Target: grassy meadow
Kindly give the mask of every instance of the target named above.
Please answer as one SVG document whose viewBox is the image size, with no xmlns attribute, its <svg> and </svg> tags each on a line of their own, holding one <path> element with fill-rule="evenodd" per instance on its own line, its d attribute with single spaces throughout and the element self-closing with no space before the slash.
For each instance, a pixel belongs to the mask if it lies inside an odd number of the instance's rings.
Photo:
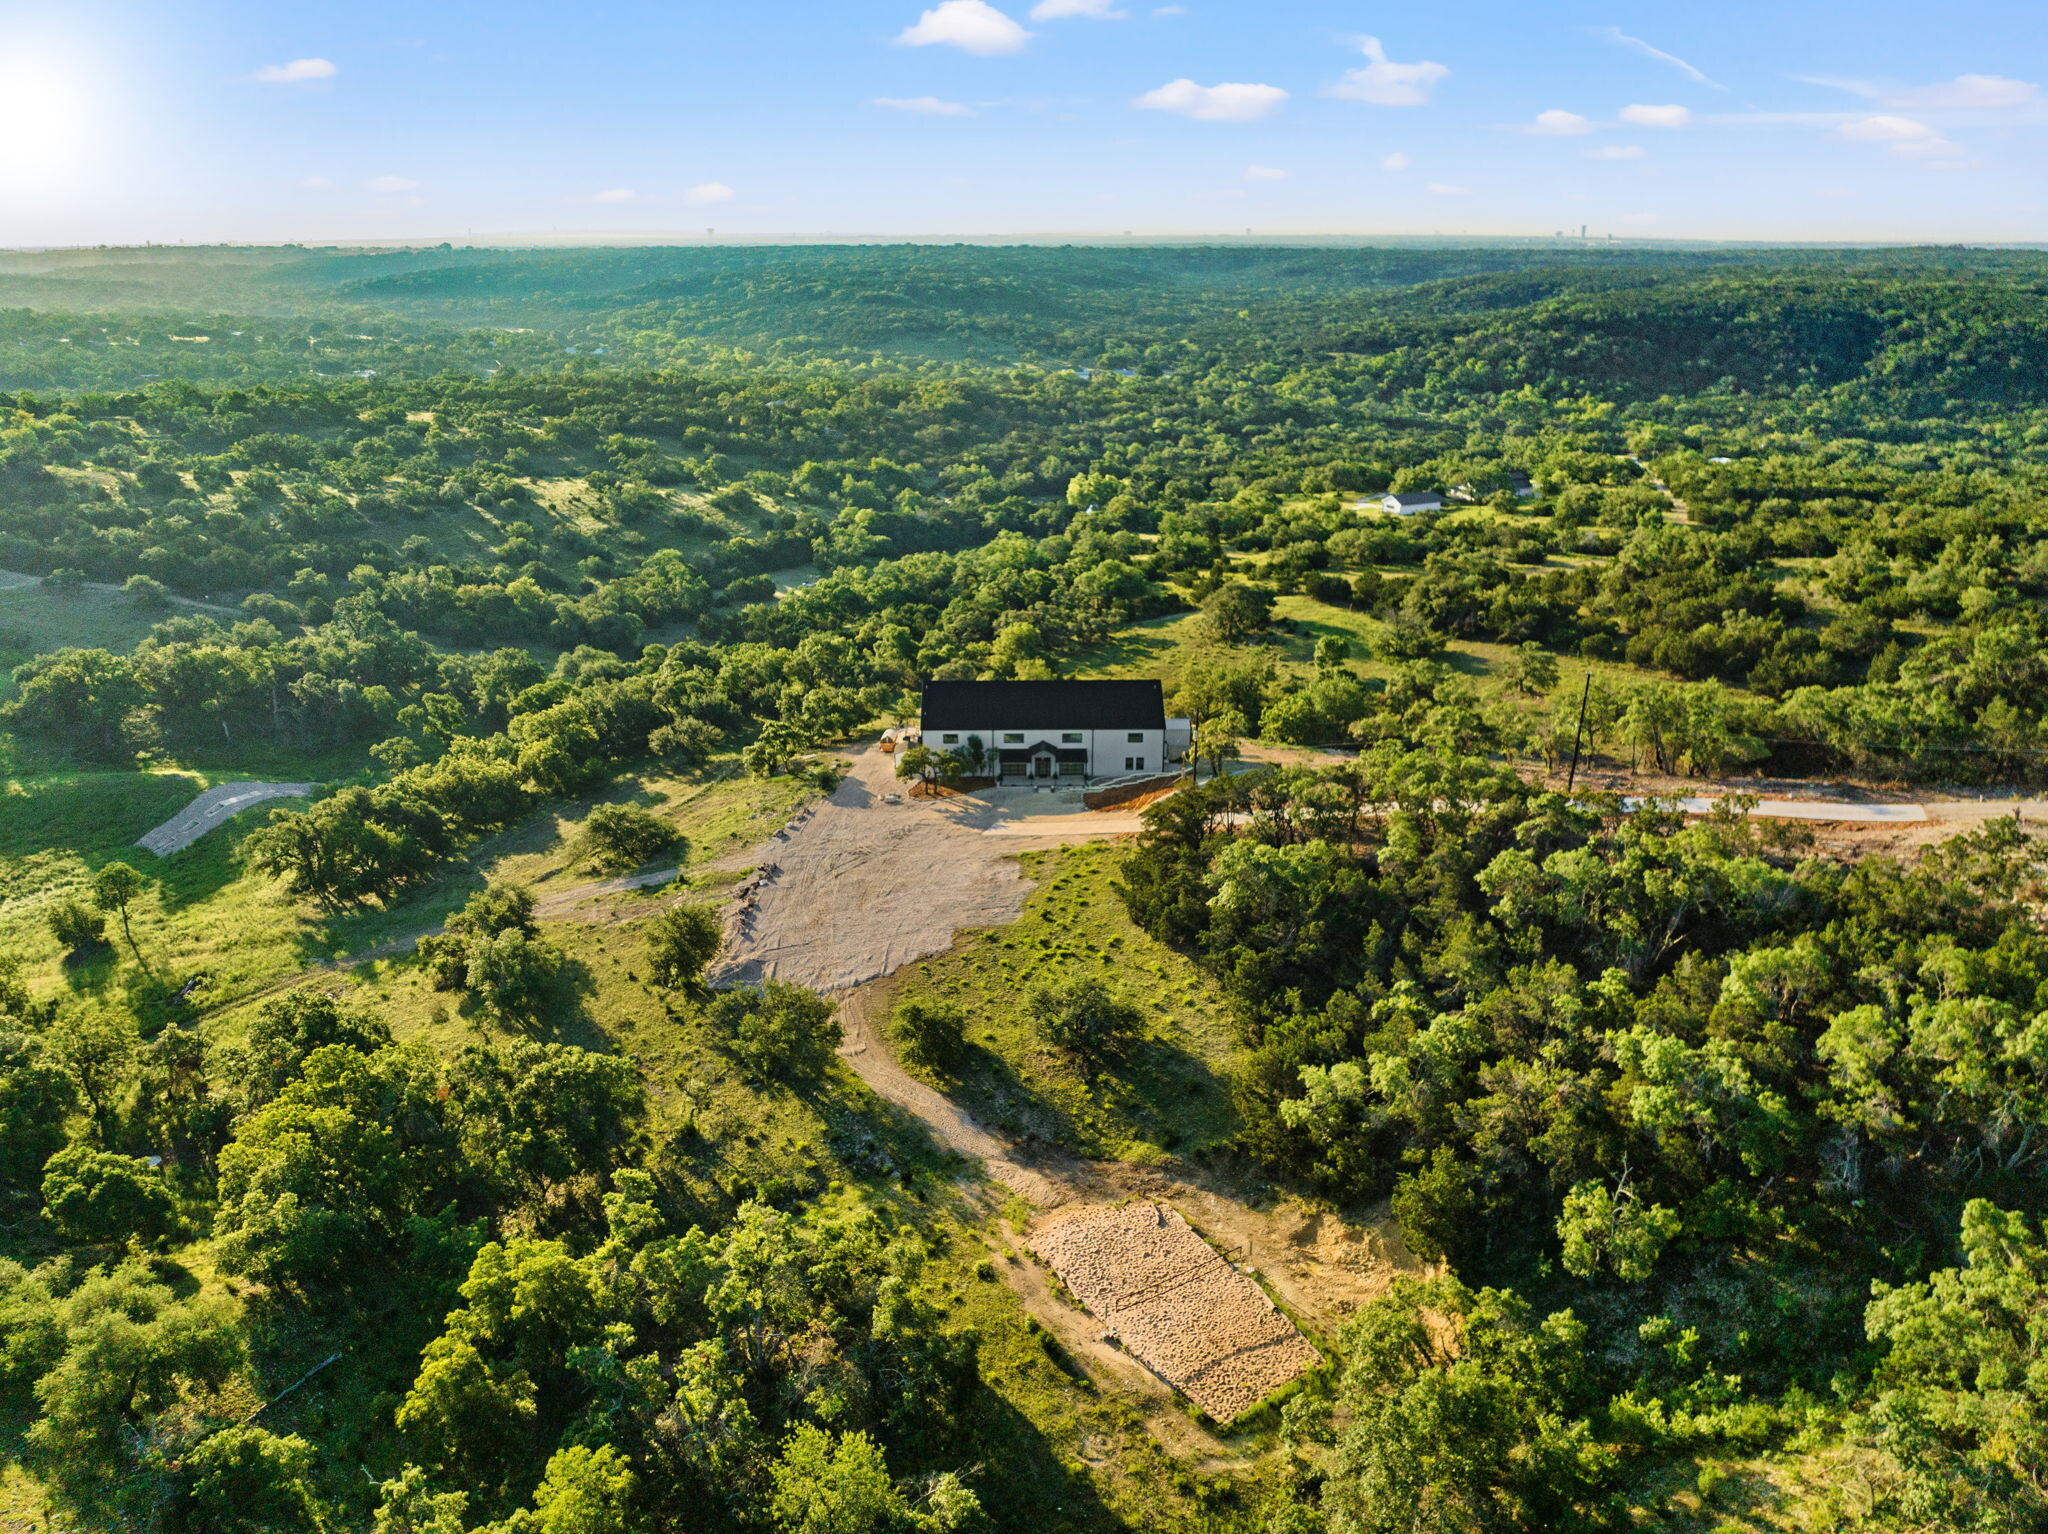
<svg viewBox="0 0 2048 1534">
<path fill-rule="evenodd" d="M 955 1070 L 926 1077 L 961 1102 L 976 1119 L 1013 1136 L 1029 1136 L 1093 1156 L 1147 1163 L 1166 1154 L 1191 1156 L 1220 1145 L 1237 1129 L 1230 1091 L 1239 1051 L 1219 989 L 1187 959 L 1132 924 L 1114 888 L 1122 853 L 1111 843 L 1021 854 L 1025 872 L 1039 882 L 1013 926 L 963 934 L 949 952 L 907 967 L 884 983 L 887 1005 L 913 999 L 955 1002 L 969 1014 L 968 1048 Z M 1029 1000 L 1036 987 L 1084 978 L 1101 979 L 1145 1009 L 1148 1031 L 1129 1062 L 1115 1073 L 1093 1077 L 1041 1039 Z"/>
</svg>

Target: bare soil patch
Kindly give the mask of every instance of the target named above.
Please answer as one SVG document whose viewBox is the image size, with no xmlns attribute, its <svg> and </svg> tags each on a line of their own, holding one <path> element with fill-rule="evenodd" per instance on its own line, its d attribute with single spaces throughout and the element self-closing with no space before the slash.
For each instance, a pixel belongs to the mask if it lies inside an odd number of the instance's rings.
<svg viewBox="0 0 2048 1534">
<path fill-rule="evenodd" d="M 1066 1206 L 1047 1215 L 1029 1237 L 1029 1247 L 1052 1267 L 1072 1294 L 1135 1357 L 1220 1423 L 1229 1423 L 1321 1362 L 1319 1353 L 1258 1286 L 1197 1233 L 1176 1208 L 1144 1200 L 1120 1206 Z"/>
<path fill-rule="evenodd" d="M 825 992 L 843 992 L 949 947 L 961 930 L 1008 925 L 1019 918 L 1031 886 L 1012 856 L 1027 847 L 1115 833 L 1123 825 L 1106 817 L 1064 815 L 1068 799 L 1057 796 L 995 802 L 964 793 L 916 798 L 895 777 L 895 758 L 875 748 L 855 755 L 846 778 L 830 797 L 805 809 L 736 867 L 754 866 L 759 872 L 736 889 L 726 911 L 726 946 L 708 980 L 717 987 L 782 979 Z"/>
</svg>

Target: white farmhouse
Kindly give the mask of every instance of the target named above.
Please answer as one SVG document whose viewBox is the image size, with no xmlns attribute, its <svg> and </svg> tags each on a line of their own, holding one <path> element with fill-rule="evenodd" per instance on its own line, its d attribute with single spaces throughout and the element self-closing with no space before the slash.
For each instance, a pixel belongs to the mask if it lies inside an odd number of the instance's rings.
<svg viewBox="0 0 2048 1534">
<path fill-rule="evenodd" d="M 1412 492 L 1386 494 L 1380 501 L 1381 509 L 1390 515 L 1409 516 L 1420 512 L 1442 510 L 1444 502 L 1440 492 Z"/>
<path fill-rule="evenodd" d="M 1170 771 L 1187 750 L 1192 735 L 1188 720 L 1166 718 L 1159 680 L 1094 681 L 933 681 L 923 686 L 918 733 L 925 746 L 957 753 L 1007 786 L 1074 785 L 1093 779 Z"/>
</svg>

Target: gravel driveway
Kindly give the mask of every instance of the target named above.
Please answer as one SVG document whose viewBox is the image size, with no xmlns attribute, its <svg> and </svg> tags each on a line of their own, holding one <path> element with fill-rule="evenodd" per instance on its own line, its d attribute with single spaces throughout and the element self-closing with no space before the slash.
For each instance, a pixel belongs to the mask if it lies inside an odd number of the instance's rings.
<svg viewBox="0 0 2048 1534">
<path fill-rule="evenodd" d="M 1049 846 L 1124 830 L 1123 817 L 1047 814 L 1044 832 L 1020 830 L 1019 808 L 980 799 L 914 800 L 894 775 L 895 757 L 870 748 L 855 759 L 849 776 L 829 798 L 803 812 L 747 860 L 758 868 L 727 910 L 727 943 L 709 981 L 718 986 L 778 979 L 839 993 L 949 947 L 961 930 L 1007 924 L 1019 918 L 1029 888 L 1012 855 L 1037 843 Z M 1041 796 L 1046 811 L 1080 809 L 1057 795 Z"/>
</svg>

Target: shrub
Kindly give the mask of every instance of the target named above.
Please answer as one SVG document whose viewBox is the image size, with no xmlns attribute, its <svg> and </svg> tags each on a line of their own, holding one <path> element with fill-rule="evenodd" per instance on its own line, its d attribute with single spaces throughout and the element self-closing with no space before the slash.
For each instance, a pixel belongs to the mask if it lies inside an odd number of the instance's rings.
<svg viewBox="0 0 2048 1534">
<path fill-rule="evenodd" d="M 722 932 L 716 912 L 707 905 L 685 903 L 658 914 L 649 925 L 647 966 L 653 983 L 666 989 L 679 989 L 699 981 L 722 944 Z"/>
<path fill-rule="evenodd" d="M 592 863 L 600 869 L 617 870 L 636 867 L 677 844 L 680 838 L 673 827 L 649 811 L 633 805 L 601 805 L 592 810 L 583 824 L 583 836 L 590 850 Z"/>
<path fill-rule="evenodd" d="M 756 1076 L 780 1075 L 800 1079 L 814 1079 L 824 1074 L 840 1038 L 840 1028 L 832 1002 L 800 986 L 772 980 L 758 987 L 744 987 L 719 993 L 712 1003 L 709 1014 L 713 1024 L 730 1037 L 734 1052 Z"/>
<path fill-rule="evenodd" d="M 1033 992 L 1028 1002 L 1048 1043 L 1093 1068 L 1122 1059 L 1143 1030 L 1143 1011 L 1099 979 L 1082 978 L 1060 986 L 1042 987 Z"/>
<path fill-rule="evenodd" d="M 47 913 L 47 923 L 55 939 L 67 949 L 76 952 L 105 944 L 105 916 L 76 899 L 62 902 Z"/>
<path fill-rule="evenodd" d="M 929 1000 L 909 1000 L 897 1005 L 892 1017 L 892 1031 L 905 1056 L 914 1064 L 942 1068 L 957 1059 L 964 1045 L 968 1018 L 964 1008 L 955 1003 Z"/>
</svg>

